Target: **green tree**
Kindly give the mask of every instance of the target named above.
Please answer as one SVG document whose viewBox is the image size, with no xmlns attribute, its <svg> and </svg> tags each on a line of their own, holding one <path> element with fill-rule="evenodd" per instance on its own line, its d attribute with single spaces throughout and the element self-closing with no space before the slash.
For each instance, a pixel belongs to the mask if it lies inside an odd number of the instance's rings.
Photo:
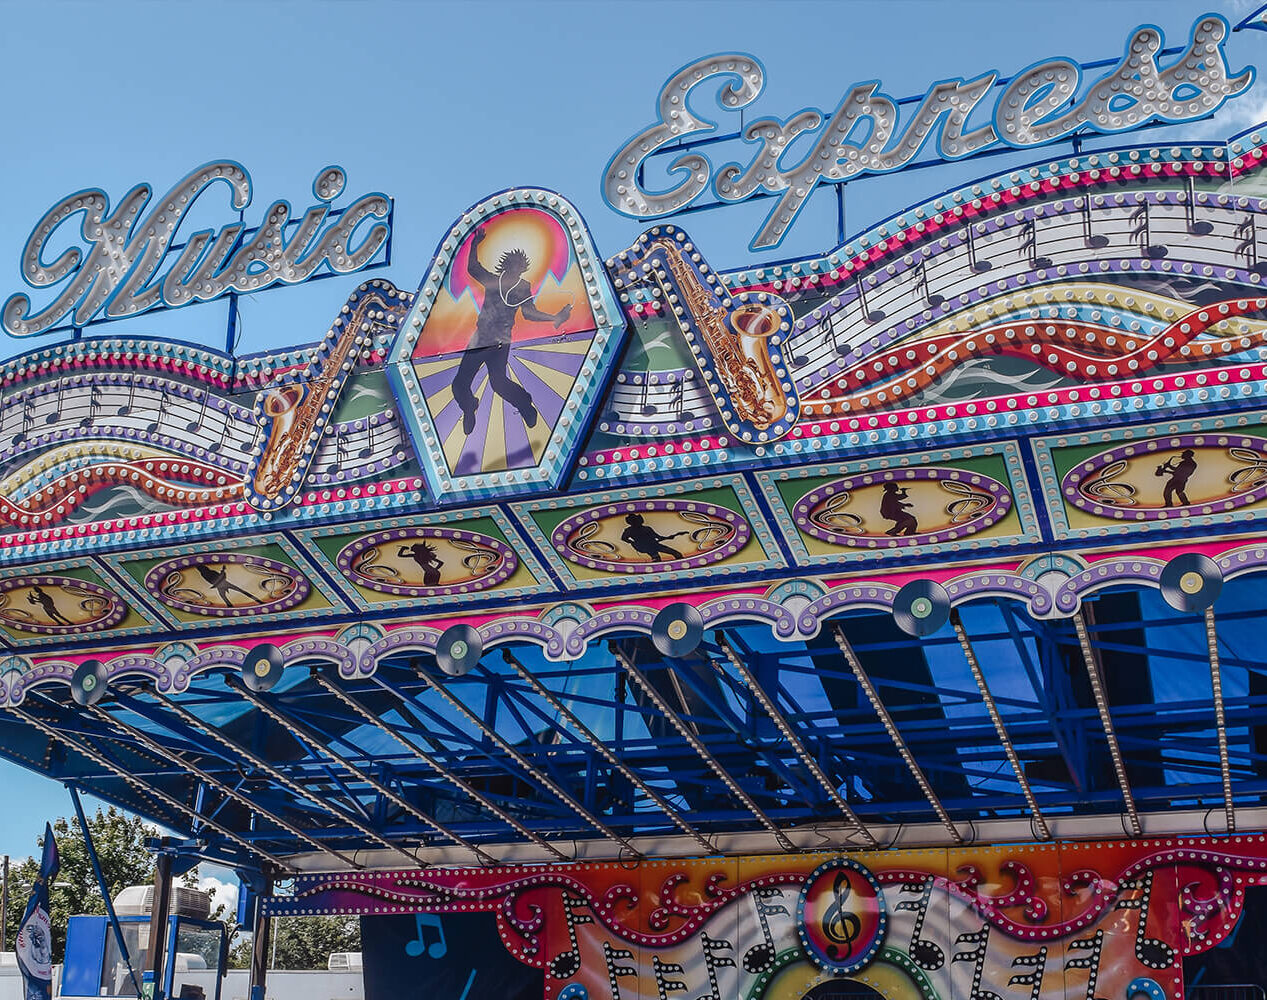
<svg viewBox="0 0 1267 1000">
<path fill-rule="evenodd" d="M 52 825 L 60 857 L 60 870 L 50 891 L 51 918 L 55 962 L 62 962 L 68 918 L 77 914 L 105 914 L 105 908 L 77 818 L 60 818 Z M 87 821 L 111 898 L 127 886 L 153 882 L 154 858 L 144 845 L 157 831 L 138 817 L 127 814 L 111 806 L 103 811 L 100 807 Z M 37 839 L 37 850 L 34 855 L 11 866 L 9 880 L 8 937 L 1 950 L 12 950 L 19 923 L 33 883 L 38 875 L 43 836 Z"/>
<path fill-rule="evenodd" d="M 335 952 L 357 952 L 361 950 L 360 926 L 359 918 L 354 916 L 300 916 L 274 919 L 272 928 L 275 946 L 273 967 L 279 970 L 307 970 L 327 968 L 329 955 Z"/>
</svg>

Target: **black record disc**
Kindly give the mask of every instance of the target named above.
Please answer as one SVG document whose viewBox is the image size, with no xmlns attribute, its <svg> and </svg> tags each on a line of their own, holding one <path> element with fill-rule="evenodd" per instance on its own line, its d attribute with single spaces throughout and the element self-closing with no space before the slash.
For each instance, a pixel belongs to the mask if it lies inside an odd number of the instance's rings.
<svg viewBox="0 0 1267 1000">
<path fill-rule="evenodd" d="M 1223 576 L 1216 563 L 1205 555 L 1198 553 L 1185 553 L 1170 560 L 1163 569 L 1160 578 L 1160 586 L 1163 598 L 1176 610 L 1191 612 L 1202 612 L 1211 607 L 1219 595 L 1223 585 Z"/>
<path fill-rule="evenodd" d="M 664 606 L 652 621 L 652 641 L 658 651 L 666 657 L 678 658 L 688 655 L 698 647 L 703 637 L 704 628 L 701 613 L 693 606 L 682 601 Z"/>
<path fill-rule="evenodd" d="M 72 676 L 71 687 L 72 696 L 79 705 L 89 707 L 98 703 L 108 691 L 108 680 L 105 667 L 100 660 L 90 659 L 81 663 Z"/>
<path fill-rule="evenodd" d="M 940 584 L 932 581 L 920 580 L 908 583 L 899 589 L 893 600 L 892 613 L 896 623 L 901 630 L 912 636 L 926 636 L 936 632 L 948 621 L 951 608 L 948 594 Z"/>
<path fill-rule="evenodd" d="M 477 630 L 471 626 L 462 624 L 450 627 L 441 636 L 437 643 L 436 652 L 437 663 L 442 671 L 449 676 L 462 676 L 471 670 L 479 661 L 483 653 L 483 641 Z"/>
<path fill-rule="evenodd" d="M 243 683 L 251 690 L 257 692 L 268 692 L 278 683 L 284 671 L 284 654 L 277 646 L 265 643 L 254 647 L 248 652 L 241 669 Z"/>
</svg>

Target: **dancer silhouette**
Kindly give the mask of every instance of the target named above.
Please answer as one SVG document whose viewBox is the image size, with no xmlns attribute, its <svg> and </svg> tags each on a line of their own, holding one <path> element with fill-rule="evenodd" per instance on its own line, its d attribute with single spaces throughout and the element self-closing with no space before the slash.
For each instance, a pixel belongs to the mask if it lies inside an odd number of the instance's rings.
<svg viewBox="0 0 1267 1000">
<path fill-rule="evenodd" d="M 27 596 L 28 603 L 39 606 L 50 621 L 69 626 L 74 624 L 58 611 L 54 598 L 37 585 L 33 585 Z"/>
<path fill-rule="evenodd" d="M 673 559 L 683 559 L 683 554 L 662 543 L 688 533 L 684 530 L 667 535 L 661 535 L 651 526 L 646 524 L 641 514 L 631 513 L 625 517 L 628 526 L 620 537 L 632 548 L 652 561 L 657 561 L 662 553 Z"/>
<path fill-rule="evenodd" d="M 439 558 L 433 546 L 425 542 L 416 542 L 409 546 L 399 546 L 397 556 L 412 559 L 422 569 L 424 586 L 431 587 L 438 586 L 441 578 L 441 570 L 445 564 Z"/>
<path fill-rule="evenodd" d="M 484 302 L 479 312 L 474 333 L 462 357 L 452 383 L 453 396 L 463 415 L 463 432 L 469 435 L 475 430 L 478 402 L 472 390 L 473 382 L 481 367 L 486 369 L 491 390 L 517 410 L 528 427 L 535 426 L 538 415 L 530 393 L 510 376 L 509 365 L 514 322 L 518 314 L 531 321 L 552 322 L 557 330 L 569 318 L 572 308 L 570 304 L 553 314 L 543 312 L 537 307 L 531 285 L 523 276 L 530 266 L 530 259 L 522 249 L 511 249 L 501 255 L 495 272 L 483 266 L 478 259 L 478 248 L 487 235 L 481 226 L 473 235 L 467 259 L 467 272 L 485 291 Z"/>
<path fill-rule="evenodd" d="M 1155 475 L 1159 477 L 1170 472 L 1170 477 L 1163 487 L 1163 500 L 1165 507 L 1174 506 L 1176 495 L 1183 506 L 1189 506 L 1189 501 L 1186 491 L 1186 484 L 1197 467 L 1193 449 L 1183 450 L 1178 460 L 1170 459 L 1157 468 Z"/>
<path fill-rule="evenodd" d="M 884 485 L 884 492 L 880 506 L 880 517 L 894 522 L 894 526 L 885 533 L 890 536 L 915 534 L 918 529 L 917 518 L 908 511 L 915 505 L 905 502 L 909 492 L 891 481 Z"/>
<path fill-rule="evenodd" d="M 236 591 L 244 596 L 252 605 L 261 603 L 259 598 L 228 580 L 226 568 L 215 569 L 211 564 L 197 564 L 196 570 L 221 599 L 226 607 L 233 607 L 228 595 L 229 590 Z"/>
</svg>

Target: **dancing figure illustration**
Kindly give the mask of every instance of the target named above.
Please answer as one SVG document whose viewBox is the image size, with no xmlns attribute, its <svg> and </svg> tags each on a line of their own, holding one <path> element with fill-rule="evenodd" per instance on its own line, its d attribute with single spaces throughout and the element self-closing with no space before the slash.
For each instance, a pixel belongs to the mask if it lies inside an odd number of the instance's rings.
<svg viewBox="0 0 1267 1000">
<path fill-rule="evenodd" d="M 620 538 L 637 552 L 645 556 L 652 561 L 657 561 L 662 558 L 661 553 L 671 559 L 683 559 L 682 553 L 662 543 L 687 534 L 685 530 L 662 536 L 651 526 L 646 524 L 641 514 L 631 513 L 625 517 L 627 525 Z"/>
<path fill-rule="evenodd" d="M 444 563 L 438 556 L 433 546 L 426 542 L 419 541 L 409 546 L 399 546 L 397 554 L 397 558 L 410 558 L 422 569 L 424 586 L 431 587 L 439 586 L 441 578 L 441 573 Z"/>
<path fill-rule="evenodd" d="M 31 589 L 27 596 L 27 602 L 32 605 L 40 606 L 48 620 L 68 626 L 74 624 L 58 611 L 54 598 L 37 585 L 32 585 Z"/>
<path fill-rule="evenodd" d="M 531 321 L 552 322 L 556 329 L 562 326 L 571 314 L 571 303 L 552 315 L 537 308 L 532 287 L 524 277 L 532 262 L 522 249 L 511 249 L 502 254 L 493 272 L 478 260 L 478 250 L 486 235 L 482 226 L 473 233 L 467 259 L 467 273 L 485 289 L 484 301 L 479 313 L 474 333 L 464 352 L 452 382 L 453 395 L 463 415 L 463 432 L 469 435 L 475 430 L 477 404 L 472 385 L 481 367 L 485 369 L 491 389 L 519 413 L 528 427 L 535 426 L 538 416 L 531 394 L 512 377 L 509 369 L 513 327 L 518 314 Z"/>
<path fill-rule="evenodd" d="M 1166 507 L 1174 506 L 1176 495 L 1183 506 L 1189 505 L 1189 499 L 1186 493 L 1186 484 L 1197 468 L 1193 450 L 1187 449 L 1182 452 L 1179 460 L 1169 459 L 1155 470 L 1155 476 L 1160 477 L 1169 473 L 1170 477 L 1164 485 L 1163 494 L 1163 502 Z"/>
<path fill-rule="evenodd" d="M 199 574 L 223 602 L 226 607 L 233 607 L 228 594 L 230 590 L 235 591 L 246 597 L 250 604 L 260 604 L 260 599 L 230 581 L 227 574 L 227 569 L 222 567 L 218 569 L 213 565 L 198 564 L 195 568 Z"/>
<path fill-rule="evenodd" d="M 910 492 L 892 481 L 884 484 L 884 490 L 879 512 L 881 517 L 894 522 L 893 527 L 884 533 L 889 536 L 907 536 L 915 534 L 918 530 L 917 518 L 908 511 L 915 505 L 906 501 Z"/>
</svg>

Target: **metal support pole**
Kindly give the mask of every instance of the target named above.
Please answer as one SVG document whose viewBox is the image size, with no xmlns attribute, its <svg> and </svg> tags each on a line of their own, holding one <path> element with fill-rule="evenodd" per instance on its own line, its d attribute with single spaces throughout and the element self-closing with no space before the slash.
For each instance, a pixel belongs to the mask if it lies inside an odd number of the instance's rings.
<svg viewBox="0 0 1267 1000">
<path fill-rule="evenodd" d="M 263 696 L 251 691 L 234 677 L 228 677 L 226 684 L 280 725 L 301 737 L 315 747 L 320 747 L 327 756 L 355 779 L 359 781 L 412 817 L 470 851 L 479 864 L 496 864 L 496 860 L 474 844 L 431 816 L 416 807 L 329 746 L 329 740 L 319 734 Z"/>
<path fill-rule="evenodd" d="M 920 766 L 899 732 L 896 725 L 840 626 L 835 624 L 832 629 L 836 643 L 864 693 L 868 699 L 899 754 L 940 821 L 955 843 L 962 844 L 963 840 Z"/>
<path fill-rule="evenodd" d="M 1212 607 L 1205 610 L 1205 626 L 1211 674 L 1212 690 L 1216 721 L 1216 727 L 1227 831 L 1233 834 L 1236 830 L 1236 823 L 1233 797 L 1225 711 L 1222 688 L 1220 661 L 1214 612 Z"/>
<path fill-rule="evenodd" d="M 10 858 L 6 853 L 3 857 L 3 884 L 0 890 L 0 951 L 7 951 L 7 916 L 9 901 L 9 880 Z"/>
<path fill-rule="evenodd" d="M 538 696 L 545 700 L 564 722 L 578 734 L 615 769 L 653 801 L 669 819 L 709 853 L 716 853 L 716 848 L 697 830 L 658 792 L 644 781 L 615 754 L 588 726 L 551 691 L 527 669 L 509 649 L 502 649 L 502 657 L 532 689 Z"/>
<path fill-rule="evenodd" d="M 269 967 L 269 953 L 271 940 L 273 935 L 272 918 L 266 914 L 263 903 L 266 896 L 271 894 L 274 884 L 272 879 L 267 879 L 263 891 L 256 896 L 254 902 L 255 912 L 253 924 L 254 928 L 250 969 L 249 990 L 248 994 L 249 1000 L 265 1000 Z"/>
<path fill-rule="evenodd" d="M 567 861 L 567 856 L 543 838 L 533 832 L 441 763 L 435 756 L 413 743 L 371 711 L 332 680 L 320 672 L 313 672 L 312 676 L 324 688 L 368 722 L 424 761 L 443 778 L 532 842 L 553 855 L 560 861 Z"/>
<path fill-rule="evenodd" d="M 108 919 L 121 955 L 126 965 L 134 988 L 138 997 L 142 994 L 141 986 L 131 961 L 131 957 L 115 911 L 109 888 L 103 873 L 78 791 L 74 785 L 67 785 L 89 858 L 101 894 Z"/>
<path fill-rule="evenodd" d="M 170 854 L 161 853 L 157 856 L 153 887 L 151 918 L 149 930 L 149 952 L 148 971 L 152 984 L 152 1000 L 164 1000 L 163 981 L 163 970 L 166 947 L 167 924 L 170 910 L 172 858 Z"/>
<path fill-rule="evenodd" d="M 273 812 L 255 803 L 247 796 L 221 781 L 183 756 L 157 742 L 141 731 L 110 715 L 99 707 L 88 709 L 106 722 L 156 753 L 164 754 L 204 782 L 240 804 L 256 816 L 263 817 L 306 844 L 353 868 L 362 868 L 352 858 L 323 844 L 308 834 L 289 823 Z"/>
<path fill-rule="evenodd" d="M 844 798 L 802 741 L 789 722 L 743 661 L 730 641 L 719 632 L 718 637 L 719 645 L 745 685 L 801 761 L 827 794 L 848 824 L 856 830 L 870 847 L 879 847 L 878 842 Z M 711 663 L 720 674 L 722 668 L 710 659 Z"/>
<path fill-rule="evenodd" d="M 1081 612 L 1076 612 L 1072 617 L 1078 642 L 1087 671 L 1114 769 L 1128 815 L 1132 837 L 1142 836 L 1142 829 L 1124 765 L 1111 716 L 1098 657 L 1091 645 L 1086 625 Z"/>
<path fill-rule="evenodd" d="M 976 655 L 957 609 L 952 609 L 950 620 L 1002 746 L 1031 812 L 1032 819 L 1044 840 L 1051 840 L 1050 829 L 1040 810 L 1027 778 L 1024 768 L 1019 759 L 994 699 L 990 691 Z"/>
<path fill-rule="evenodd" d="M 570 810 L 613 843 L 625 850 L 634 858 L 642 858 L 642 854 L 623 837 L 587 809 L 573 796 L 535 766 L 522 754 L 488 725 L 460 699 L 453 694 L 424 667 L 420 664 L 417 669 L 420 676 L 428 682 L 432 690 L 528 774 L 532 780 L 551 794 Z"/>
<path fill-rule="evenodd" d="M 609 648 L 628 674 L 669 723 L 687 743 L 701 760 L 722 781 L 733 797 L 746 807 L 764 828 L 772 834 L 780 847 L 786 851 L 796 850 L 795 846 L 757 803 L 742 788 L 716 757 L 709 751 L 702 741 L 668 703 L 626 652 L 617 643 L 609 643 Z"/>
</svg>

